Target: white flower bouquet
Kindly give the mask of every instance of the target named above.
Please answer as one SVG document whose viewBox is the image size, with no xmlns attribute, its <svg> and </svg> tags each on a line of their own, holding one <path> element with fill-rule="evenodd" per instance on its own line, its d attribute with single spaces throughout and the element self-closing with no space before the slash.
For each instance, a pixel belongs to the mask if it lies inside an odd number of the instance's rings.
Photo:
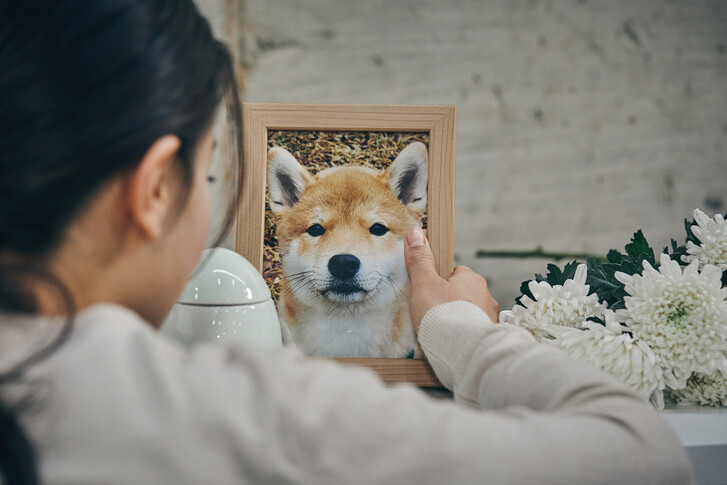
<svg viewBox="0 0 727 485">
<path fill-rule="evenodd" d="M 539 340 L 596 365 L 649 399 L 657 409 L 663 409 L 665 397 L 681 404 L 727 406 L 727 223 L 720 213 L 712 219 L 696 208 L 693 221 L 685 220 L 686 244 L 680 246 L 674 241 L 657 258 L 639 229 L 622 253 L 612 249 L 605 260 L 589 259 L 585 265 L 574 261 L 561 269 L 552 263 L 546 276 L 536 275 L 534 280 L 524 282 L 521 287 L 522 294 L 511 311 L 501 312 L 503 321 L 526 328 Z"/>
</svg>

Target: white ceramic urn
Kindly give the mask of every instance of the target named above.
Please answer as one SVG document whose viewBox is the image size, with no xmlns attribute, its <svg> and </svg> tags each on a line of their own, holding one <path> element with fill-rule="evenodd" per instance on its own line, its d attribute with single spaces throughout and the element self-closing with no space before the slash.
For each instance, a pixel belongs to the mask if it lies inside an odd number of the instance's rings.
<svg viewBox="0 0 727 485">
<path fill-rule="evenodd" d="M 222 247 L 204 250 L 200 263 L 161 328 L 161 333 L 187 346 L 202 342 L 226 344 L 237 342 L 245 342 L 262 348 L 271 349 L 282 347 L 282 340 L 279 319 L 268 288 L 264 280 L 251 263 L 235 252 Z"/>
</svg>

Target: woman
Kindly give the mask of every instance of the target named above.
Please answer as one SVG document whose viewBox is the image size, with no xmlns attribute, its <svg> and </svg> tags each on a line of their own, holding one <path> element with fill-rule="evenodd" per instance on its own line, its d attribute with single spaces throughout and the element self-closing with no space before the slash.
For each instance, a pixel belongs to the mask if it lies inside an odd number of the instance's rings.
<svg viewBox="0 0 727 485">
<path fill-rule="evenodd" d="M 0 305 L 0 422 L 0 466 L 6 483 L 265 483 L 688 483 L 689 462 L 672 432 L 646 402 L 603 374 L 535 342 L 524 330 L 496 324 L 498 308 L 481 277 L 460 266 L 448 281 L 437 277 L 428 243 L 420 230 L 409 233 L 405 253 L 413 290 L 411 313 L 423 349 L 441 381 L 453 391 L 457 403 L 430 400 L 411 386 L 384 387 L 371 372 L 308 359 L 292 348 L 271 354 L 244 347 L 183 349 L 154 332 L 173 304 L 203 250 L 209 222 L 208 174 L 213 143 L 210 127 L 217 107 L 226 103 L 233 133 L 239 141 L 239 109 L 230 57 L 188 0 L 27 1 L 0 5 Z"/>
</svg>

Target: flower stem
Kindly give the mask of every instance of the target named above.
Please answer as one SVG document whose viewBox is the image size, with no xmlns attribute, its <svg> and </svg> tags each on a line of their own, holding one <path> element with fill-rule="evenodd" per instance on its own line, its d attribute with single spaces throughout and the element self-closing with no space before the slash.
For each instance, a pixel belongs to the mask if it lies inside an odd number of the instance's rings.
<svg viewBox="0 0 727 485">
<path fill-rule="evenodd" d="M 594 259 L 602 261 L 607 260 L 604 256 L 586 253 L 566 252 L 553 252 L 545 251 L 539 246 L 532 250 L 524 250 L 520 251 L 512 250 L 478 250 L 475 256 L 478 258 L 514 258 L 519 259 L 538 258 L 551 259 L 557 261 L 565 259 L 585 260 L 590 259 Z"/>
</svg>

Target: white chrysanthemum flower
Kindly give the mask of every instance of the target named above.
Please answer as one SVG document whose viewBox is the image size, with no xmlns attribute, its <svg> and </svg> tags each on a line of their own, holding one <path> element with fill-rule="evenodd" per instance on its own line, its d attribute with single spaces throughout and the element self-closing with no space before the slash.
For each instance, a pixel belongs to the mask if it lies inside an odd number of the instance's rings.
<svg viewBox="0 0 727 485">
<path fill-rule="evenodd" d="M 685 388 L 671 393 L 678 404 L 683 405 L 695 404 L 713 406 L 727 406 L 727 375 L 719 371 L 717 371 L 709 375 L 701 374 L 693 374 L 688 380 Z"/>
<path fill-rule="evenodd" d="M 617 311 L 617 318 L 628 326 L 635 339 L 645 342 L 656 355 L 658 364 L 662 368 L 666 384 L 674 390 L 684 387 L 692 372 L 710 374 L 716 370 L 727 371 L 727 359 L 723 353 L 727 340 L 727 289 L 721 288 L 721 271 L 714 265 L 705 265 L 700 272 L 696 260 L 683 270 L 678 263 L 670 259 L 668 255 L 662 253 L 659 272 L 644 260 L 644 274 L 631 276 L 620 272 L 615 273 L 616 278 L 625 285 L 625 290 L 630 296 L 625 296 L 625 309 Z"/>
<path fill-rule="evenodd" d="M 702 242 L 699 246 L 688 240 L 686 248 L 689 254 L 683 257 L 684 262 L 690 263 L 696 260 L 702 265 L 707 264 L 712 264 L 718 267 L 723 271 L 727 271 L 727 222 L 721 214 L 716 214 L 714 219 L 710 218 L 703 212 L 699 209 L 695 209 L 694 213 L 694 217 L 697 224 L 691 227 L 693 234 Z"/>
<path fill-rule="evenodd" d="M 589 295 L 590 286 L 585 284 L 587 273 L 586 264 L 580 264 L 577 268 L 574 278 L 566 281 L 564 285 L 551 285 L 545 281 L 537 282 L 533 280 L 529 282 L 528 286 L 535 300 L 523 295 L 521 302 L 524 306 L 518 305 L 514 306 L 511 312 L 503 312 L 503 319 L 510 323 L 526 328 L 538 338 L 550 338 L 549 333 L 543 330 L 543 325 L 556 325 L 568 327 L 580 327 L 590 317 L 595 316 L 600 317 L 605 309 L 605 305 L 599 303 L 597 294 Z"/>
<path fill-rule="evenodd" d="M 624 330 L 612 311 L 608 310 L 604 314 L 606 326 L 590 321 L 585 323 L 582 330 L 555 326 L 544 327 L 556 338 L 548 343 L 562 349 L 572 356 L 590 362 L 633 389 L 647 399 L 651 399 L 657 409 L 664 408 L 663 391 L 665 386 L 662 376 L 662 371 L 656 360 L 656 356 L 645 343 L 635 339 Z"/>
</svg>

